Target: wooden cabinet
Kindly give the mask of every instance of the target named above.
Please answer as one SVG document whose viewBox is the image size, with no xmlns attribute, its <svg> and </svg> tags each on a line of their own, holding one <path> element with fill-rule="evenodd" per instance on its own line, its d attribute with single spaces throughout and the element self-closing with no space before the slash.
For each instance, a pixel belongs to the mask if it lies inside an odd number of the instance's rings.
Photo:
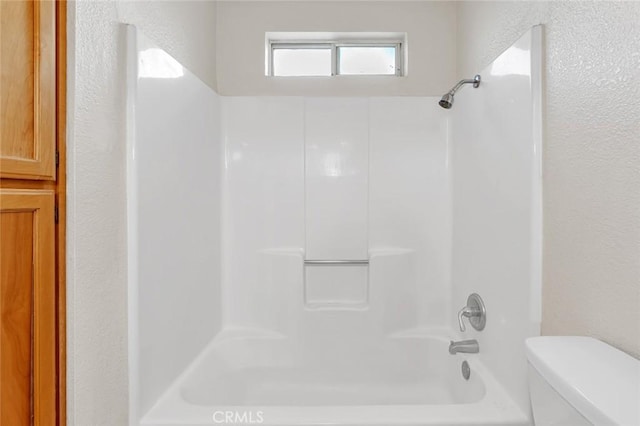
<svg viewBox="0 0 640 426">
<path fill-rule="evenodd" d="M 64 148 L 66 79 L 66 3 L 62 1 L 38 0 L 0 0 L 0 426 L 50 426 L 66 424 L 65 374 L 65 227 L 65 152 Z"/>
<path fill-rule="evenodd" d="M 41 425 L 55 425 L 56 415 L 56 396 L 55 287 L 54 192 L 50 190 L 11 190 L 1 189 L 0 194 L 0 309 L 0 424 L 10 426 L 27 426 L 32 424 Z"/>
<path fill-rule="evenodd" d="M 51 1 L 23 1 L 0 1 L 0 177 L 8 177 L 26 179 L 55 179 L 56 125 L 55 119 L 56 77 L 56 56 L 55 3 Z"/>
</svg>

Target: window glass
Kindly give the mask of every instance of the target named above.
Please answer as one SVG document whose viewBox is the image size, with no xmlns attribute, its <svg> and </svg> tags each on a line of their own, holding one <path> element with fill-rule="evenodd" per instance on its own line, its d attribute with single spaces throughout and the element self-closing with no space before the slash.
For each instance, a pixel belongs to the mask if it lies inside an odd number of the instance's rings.
<svg viewBox="0 0 640 426">
<path fill-rule="evenodd" d="M 385 47 L 377 46 L 375 47 L 349 46 L 338 47 L 338 74 L 349 75 L 396 75 L 396 47 Z"/>
<path fill-rule="evenodd" d="M 332 73 L 332 68 L 331 47 L 324 48 L 274 48 L 272 52 L 273 76 L 330 76 Z"/>
</svg>

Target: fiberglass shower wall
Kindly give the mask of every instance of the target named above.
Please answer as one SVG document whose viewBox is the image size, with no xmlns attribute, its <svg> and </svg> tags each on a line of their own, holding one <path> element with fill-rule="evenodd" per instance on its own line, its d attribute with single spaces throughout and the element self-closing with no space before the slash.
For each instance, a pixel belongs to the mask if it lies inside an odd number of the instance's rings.
<svg viewBox="0 0 640 426">
<path fill-rule="evenodd" d="M 527 381 L 527 367 L 524 344 L 525 337 L 540 335 L 542 204 L 542 26 L 535 26 L 480 72 L 483 81 L 478 89 L 467 87 L 457 94 L 452 111 L 451 146 L 453 215 L 452 254 L 453 313 L 465 305 L 468 294 L 475 292 L 483 297 L 487 311 L 486 329 L 479 332 L 469 327 L 460 337 L 478 339 L 480 346 L 479 356 L 525 412 L 529 412 Z M 450 323 L 456 325 L 457 319 L 452 315 Z"/>
<path fill-rule="evenodd" d="M 128 236 L 130 416 L 134 425 L 214 337 L 221 328 L 221 266 L 220 259 L 221 175 L 222 155 L 220 131 L 220 97 L 188 70 L 132 26 L 128 26 L 127 125 L 127 193 Z"/>
<path fill-rule="evenodd" d="M 276 332 L 289 337 L 321 338 L 338 329 L 351 338 L 381 336 L 425 326 L 444 326 L 449 314 L 449 258 L 450 222 L 447 159 L 446 112 L 440 109 L 435 98 L 352 98 L 228 97 L 223 102 L 223 123 L 225 138 L 224 263 L 224 323 L 251 335 Z M 369 264 L 341 266 L 303 264 L 305 260 L 368 260 Z"/>
</svg>

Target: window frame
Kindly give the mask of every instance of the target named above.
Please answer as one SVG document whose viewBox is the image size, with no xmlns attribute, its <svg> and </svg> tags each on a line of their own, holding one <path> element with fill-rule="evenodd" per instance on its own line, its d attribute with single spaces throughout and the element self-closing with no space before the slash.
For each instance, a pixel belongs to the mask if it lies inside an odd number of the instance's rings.
<svg viewBox="0 0 640 426">
<path fill-rule="evenodd" d="M 402 40 L 390 39 L 382 39 L 380 40 L 307 40 L 303 41 L 285 40 L 269 40 L 268 49 L 268 77 L 279 77 L 283 78 L 300 77 L 334 77 L 338 76 L 345 77 L 365 77 L 369 76 L 384 77 L 400 77 L 405 76 L 404 51 L 403 53 L 404 43 Z M 274 74 L 274 49 L 331 49 L 331 75 L 327 76 L 279 76 Z M 395 50 L 395 74 L 340 74 L 340 61 L 339 48 L 343 47 L 386 48 L 393 47 Z"/>
</svg>

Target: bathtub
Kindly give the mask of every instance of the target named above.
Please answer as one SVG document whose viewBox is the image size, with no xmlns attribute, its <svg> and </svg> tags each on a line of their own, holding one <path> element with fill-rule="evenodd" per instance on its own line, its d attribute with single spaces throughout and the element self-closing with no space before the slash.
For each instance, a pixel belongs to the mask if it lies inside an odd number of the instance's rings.
<svg viewBox="0 0 640 426">
<path fill-rule="evenodd" d="M 528 425 L 527 416 L 520 410 L 474 354 L 449 355 L 448 350 L 449 340 L 443 336 L 394 336 L 383 339 L 359 339 L 348 344 L 348 351 L 339 337 L 314 338 L 313 342 L 272 334 L 250 337 L 234 331 L 219 335 L 142 419 L 142 425 L 203 425 L 220 424 L 285 426 L 304 425 L 394 426 L 413 425 Z M 462 378 L 461 363 L 468 360 L 471 370 L 469 381 Z"/>
</svg>

